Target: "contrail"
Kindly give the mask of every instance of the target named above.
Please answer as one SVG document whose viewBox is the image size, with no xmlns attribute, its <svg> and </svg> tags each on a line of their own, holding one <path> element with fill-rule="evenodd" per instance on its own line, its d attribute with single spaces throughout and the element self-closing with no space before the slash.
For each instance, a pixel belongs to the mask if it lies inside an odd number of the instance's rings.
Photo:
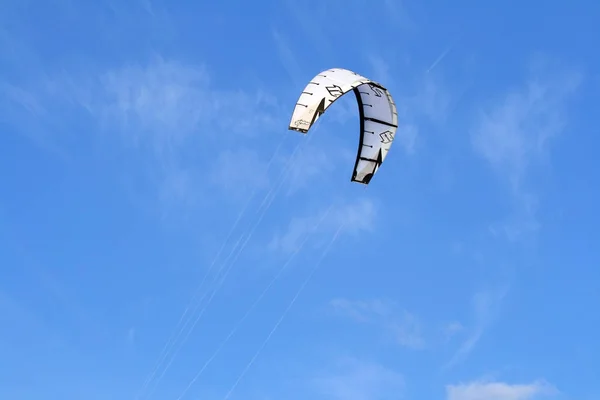
<svg viewBox="0 0 600 400">
<path fill-rule="evenodd" d="M 426 73 L 428 73 L 434 69 L 446 56 L 450 53 L 454 46 L 454 44 L 448 46 L 440 55 L 431 65 L 427 70 Z"/>
</svg>

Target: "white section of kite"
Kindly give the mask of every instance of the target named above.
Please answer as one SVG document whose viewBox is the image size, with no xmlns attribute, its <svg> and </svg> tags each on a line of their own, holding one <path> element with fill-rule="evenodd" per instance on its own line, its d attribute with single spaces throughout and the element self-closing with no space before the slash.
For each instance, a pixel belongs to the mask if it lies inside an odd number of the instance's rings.
<svg viewBox="0 0 600 400">
<path fill-rule="evenodd" d="M 322 72 L 315 76 L 303 90 L 297 102 L 288 129 L 306 134 L 316 121 L 334 101 L 351 91 L 355 94 L 358 105 L 360 121 L 360 136 L 358 150 L 353 173 L 351 181 L 368 185 L 386 157 L 393 141 L 398 127 L 398 119 L 396 106 L 389 91 L 380 84 L 349 70 L 337 68 L 333 68 Z"/>
</svg>

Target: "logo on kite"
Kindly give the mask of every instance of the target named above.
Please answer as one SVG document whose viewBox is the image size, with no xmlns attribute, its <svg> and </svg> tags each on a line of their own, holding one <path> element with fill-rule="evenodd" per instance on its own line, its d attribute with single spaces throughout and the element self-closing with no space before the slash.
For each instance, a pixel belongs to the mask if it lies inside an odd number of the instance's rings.
<svg viewBox="0 0 600 400">
<path fill-rule="evenodd" d="M 310 126 L 310 122 L 301 119 L 296 121 L 295 121 L 294 125 L 297 127 L 304 126 Z"/>
<path fill-rule="evenodd" d="M 387 130 L 383 132 L 379 134 L 379 135 L 381 139 L 381 143 L 386 144 L 388 144 L 392 142 L 393 140 L 393 132 Z"/>
<path fill-rule="evenodd" d="M 368 85 L 373 93 L 374 93 L 376 97 L 382 97 L 383 95 L 383 91 L 379 88 L 376 86 L 372 84 L 368 84 Z"/>
<path fill-rule="evenodd" d="M 339 97 L 344 93 L 341 87 L 337 85 L 333 84 L 335 85 L 327 86 L 326 85 L 326 89 L 331 96 L 335 98 Z"/>
</svg>

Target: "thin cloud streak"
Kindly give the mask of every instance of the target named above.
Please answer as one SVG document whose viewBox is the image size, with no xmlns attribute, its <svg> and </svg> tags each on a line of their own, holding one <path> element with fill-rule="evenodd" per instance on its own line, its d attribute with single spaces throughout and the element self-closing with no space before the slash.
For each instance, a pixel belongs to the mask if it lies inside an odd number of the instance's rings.
<svg viewBox="0 0 600 400">
<path fill-rule="evenodd" d="M 545 398 L 556 395 L 559 392 L 551 385 L 544 381 L 537 381 L 527 384 L 510 384 L 503 382 L 496 382 L 477 381 L 464 384 L 450 385 L 446 385 L 446 400 L 529 400 Z"/>
<path fill-rule="evenodd" d="M 426 344 L 421 332 L 421 325 L 418 319 L 412 314 L 399 308 L 394 302 L 377 299 L 366 301 L 339 298 L 332 300 L 329 304 L 335 314 L 351 319 L 358 323 L 368 323 L 373 324 L 383 331 L 384 337 L 389 338 L 395 343 L 401 346 L 414 350 L 419 350 L 424 348 Z"/>
<path fill-rule="evenodd" d="M 444 365 L 443 369 L 448 369 L 465 360 L 474 349 L 479 341 L 483 336 L 487 329 L 489 329 L 499 314 L 502 303 L 505 297 L 508 293 L 509 288 L 507 286 L 490 290 L 486 290 L 478 292 L 472 297 L 473 317 L 473 321 L 471 326 L 465 329 L 467 336 L 457 350 L 449 362 Z"/>
<path fill-rule="evenodd" d="M 354 236 L 359 234 L 373 231 L 376 220 L 376 208 L 372 199 L 364 198 L 338 205 L 331 211 L 328 219 L 321 226 L 318 233 L 314 233 L 321 236 L 335 231 L 340 224 L 343 224 L 342 234 Z M 301 239 L 322 216 L 326 211 L 324 208 L 316 212 L 299 217 L 292 217 L 286 228 L 273 236 L 268 246 L 269 250 L 278 252 L 289 253 L 295 251 L 299 246 Z"/>
<path fill-rule="evenodd" d="M 524 84 L 506 94 L 494 104 L 479 111 L 479 117 L 471 133 L 471 143 L 476 154 L 484 160 L 502 183 L 506 185 L 515 204 L 513 214 L 505 222 L 492 224 L 490 231 L 495 234 L 501 233 L 513 242 L 525 234 L 537 232 L 541 224 L 537 217 L 539 200 L 536 190 L 540 183 L 532 181 L 536 171 L 548 164 L 551 140 L 566 131 L 568 123 L 567 108 L 583 81 L 583 75 L 578 71 L 557 66 L 544 59 L 537 59 L 530 68 L 530 76 Z"/>
</svg>

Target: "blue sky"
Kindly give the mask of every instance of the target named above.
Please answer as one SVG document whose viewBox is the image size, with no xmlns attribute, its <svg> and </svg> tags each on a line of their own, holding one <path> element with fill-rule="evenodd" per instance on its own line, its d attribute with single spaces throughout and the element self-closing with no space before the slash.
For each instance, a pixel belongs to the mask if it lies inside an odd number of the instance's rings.
<svg viewBox="0 0 600 400">
<path fill-rule="evenodd" d="M 223 2 L 163 1 L 3 1 L 0 8 L 0 399 L 144 399 L 513 400 L 551 399 L 592 400 L 600 397 L 600 312 L 600 259 L 597 236 L 600 166 L 597 161 L 600 60 L 596 52 L 600 6 L 588 1 L 473 2 L 363 0 Z M 348 68 L 388 86 L 398 106 L 400 127 L 390 154 L 368 188 L 349 182 L 358 138 L 358 118 L 353 98 L 337 101 L 306 137 L 286 129 L 294 104 L 304 85 L 317 73 L 333 67 Z"/>
</svg>

